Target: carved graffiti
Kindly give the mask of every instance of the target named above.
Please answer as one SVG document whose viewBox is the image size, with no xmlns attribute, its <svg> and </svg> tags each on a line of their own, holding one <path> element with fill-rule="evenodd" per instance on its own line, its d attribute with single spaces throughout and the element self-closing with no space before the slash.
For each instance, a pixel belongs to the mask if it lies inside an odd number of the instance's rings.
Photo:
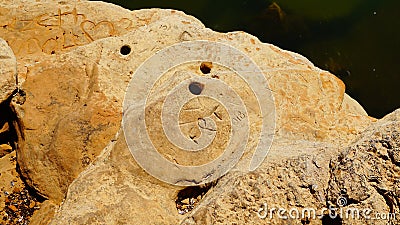
<svg viewBox="0 0 400 225">
<path fill-rule="evenodd" d="M 18 18 L 14 16 L 11 20 L 4 24 L 0 21 L 1 28 L 0 37 L 6 39 L 16 55 L 34 54 L 40 52 L 48 54 L 53 54 L 59 51 L 73 47 L 87 44 L 95 40 L 107 37 L 119 35 L 133 29 L 135 24 L 130 18 L 122 18 L 117 21 L 107 21 L 109 20 L 94 21 L 90 20 L 85 14 L 78 12 L 77 8 L 73 8 L 72 10 L 63 12 L 60 8 L 54 14 L 43 14 L 29 18 L 25 18 L 29 15 L 24 15 L 24 18 Z"/>
<path fill-rule="evenodd" d="M 238 111 L 235 116 L 234 118 L 233 116 L 233 122 L 234 124 L 238 124 L 240 122 L 245 118 L 248 116 L 244 113 L 240 111 Z"/>
<path fill-rule="evenodd" d="M 115 31 L 113 23 L 112 23 L 108 21 L 100 21 L 99 23 L 95 23 L 87 20 L 81 23 L 81 28 L 82 30 L 90 41 L 94 41 L 94 40 L 114 35 Z"/>
</svg>

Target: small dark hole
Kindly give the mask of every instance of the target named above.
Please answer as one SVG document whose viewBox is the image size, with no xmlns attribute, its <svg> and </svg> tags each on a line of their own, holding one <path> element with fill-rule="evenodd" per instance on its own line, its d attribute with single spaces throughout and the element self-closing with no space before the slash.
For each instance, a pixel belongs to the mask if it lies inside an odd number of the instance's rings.
<svg viewBox="0 0 400 225">
<path fill-rule="evenodd" d="M 122 55 L 126 55 L 130 54 L 131 50 L 131 47 L 127 45 L 125 45 L 121 47 L 120 52 Z"/>
<path fill-rule="evenodd" d="M 211 184 L 208 184 L 203 187 L 197 186 L 190 186 L 185 188 L 180 191 L 179 192 L 177 196 L 177 201 L 179 201 L 186 198 L 201 196 L 204 196 L 212 186 Z"/>
<path fill-rule="evenodd" d="M 211 71 L 212 66 L 212 62 L 203 62 L 202 64 L 201 62 L 200 69 L 203 74 L 209 74 Z"/>
<path fill-rule="evenodd" d="M 201 94 L 202 90 L 203 90 L 204 86 L 203 84 L 197 82 L 193 82 L 189 84 L 189 90 L 192 94 L 197 95 Z"/>
</svg>

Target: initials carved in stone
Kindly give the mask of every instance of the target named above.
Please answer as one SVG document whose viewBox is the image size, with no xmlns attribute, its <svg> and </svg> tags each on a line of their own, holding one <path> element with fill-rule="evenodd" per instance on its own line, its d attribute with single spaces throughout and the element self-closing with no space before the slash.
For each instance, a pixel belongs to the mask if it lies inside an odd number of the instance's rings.
<svg viewBox="0 0 400 225">
<path fill-rule="evenodd" d="M 63 13 L 62 9 L 58 9 L 56 13 L 50 13 L 32 16 L 28 14 L 24 15 L 9 15 L 2 18 L 14 18 L 5 22 L 0 16 L 0 37 L 5 39 L 13 50 L 16 55 L 20 55 L 33 54 L 41 52 L 51 54 L 73 47 L 87 44 L 95 40 L 107 37 L 121 35 L 134 28 L 135 24 L 131 19 L 122 17 L 117 20 L 103 20 L 99 21 L 93 20 L 83 13 L 79 13 L 77 7 Z"/>
</svg>

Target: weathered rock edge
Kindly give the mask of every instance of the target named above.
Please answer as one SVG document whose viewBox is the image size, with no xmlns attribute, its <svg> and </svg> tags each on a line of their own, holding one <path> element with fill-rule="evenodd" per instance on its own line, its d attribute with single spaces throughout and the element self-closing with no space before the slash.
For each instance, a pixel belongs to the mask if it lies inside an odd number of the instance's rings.
<svg viewBox="0 0 400 225">
<path fill-rule="evenodd" d="M 272 88 L 276 93 L 276 102 L 278 106 L 278 139 L 270 154 L 270 158 L 279 161 L 306 151 L 313 152 L 322 149 L 333 155 L 338 149 L 328 147 L 334 145 L 345 145 L 374 120 L 367 116 L 360 106 L 344 93 L 344 84 L 334 76 L 313 66 L 308 60 L 297 54 L 281 50 L 271 45 L 261 43 L 254 37 L 241 32 L 222 34 L 206 29 L 198 20 L 173 10 L 144 10 L 132 12 L 138 14 L 144 26 L 133 27 L 128 35 L 122 36 L 123 32 L 113 35 L 121 37 L 103 39 L 108 33 L 98 33 L 101 40 L 76 48 L 74 46 L 66 50 L 45 51 L 34 53 L 19 53 L 18 61 L 23 68 L 18 75 L 24 81 L 22 88 L 27 91 L 27 102 L 21 112 L 28 129 L 25 130 L 25 149 L 19 149 L 19 162 L 24 175 L 32 186 L 44 196 L 57 203 L 63 199 L 67 188 L 69 189 L 68 196 L 59 213 L 53 223 L 105 223 L 111 221 L 119 221 L 123 223 L 132 223 L 131 218 L 135 218 L 138 224 L 149 223 L 165 223 L 176 224 L 182 217 L 176 214 L 174 200 L 180 188 L 169 186 L 161 183 L 142 171 L 131 157 L 121 133 L 116 138 L 116 145 L 104 149 L 106 157 L 97 157 L 113 137 L 119 128 L 121 105 L 126 84 L 135 68 L 157 50 L 181 41 L 204 40 L 218 41 L 232 45 L 249 54 L 263 68 Z M 95 7 L 105 11 L 111 8 L 115 11 L 127 13 L 131 12 L 109 4 L 82 2 L 77 5 L 88 12 Z M 73 15 L 74 5 L 41 2 L 36 4 L 46 5 L 45 10 L 51 10 L 62 5 Z M 118 51 L 124 43 L 134 46 L 132 55 L 122 58 Z M 69 187 L 70 182 L 89 165 L 97 160 L 99 162 L 84 173 Z M 100 130 L 94 139 L 82 139 L 82 135 L 92 134 Z M 137 211 L 143 204 L 153 209 L 151 212 Z M 325 179 L 323 171 L 316 182 Z M 27 4 L 24 10 L 28 11 L 32 5 Z M 79 152 L 84 149 L 89 146 L 89 152 Z M 230 174 L 243 174 L 239 170 Z M 317 141 L 321 147 L 314 149 Z M 285 146 L 294 146 L 289 151 Z M 35 7 L 37 14 L 41 7 Z M 86 145 L 88 140 L 93 145 Z M 11 10 L 17 11 L 16 6 Z M 11 39 L 13 35 L 6 35 Z M 286 188 L 282 195 L 286 195 Z M 75 11 L 76 15 L 81 11 Z"/>
<path fill-rule="evenodd" d="M 277 143 L 276 148 L 281 152 L 291 148 L 298 149 L 299 155 L 276 158 L 268 158 L 268 167 L 261 168 L 254 172 L 246 174 L 236 174 L 232 173 L 222 178 L 204 200 L 182 221 L 181 225 L 198 224 L 224 224 L 228 221 L 234 224 L 349 224 L 399 224 L 399 180 L 400 170 L 399 166 L 400 142 L 400 108 L 371 125 L 348 146 L 343 147 L 313 143 L 308 143 L 308 152 L 303 150 L 307 147 L 307 143 Z M 300 211 L 306 209 L 314 209 L 317 213 L 328 207 L 336 209 L 337 218 L 331 219 L 326 210 L 323 219 L 307 218 L 292 218 L 284 219 L 278 218 L 276 210 L 280 208 L 287 210 L 296 209 Z M 366 209 L 370 210 L 370 219 L 364 218 L 361 213 Z M 267 203 L 266 211 L 261 211 L 261 215 L 267 217 L 262 219 L 256 214 Z M 389 219 L 375 219 L 376 213 Z M 267 213 L 275 207 L 275 214 Z"/>
</svg>

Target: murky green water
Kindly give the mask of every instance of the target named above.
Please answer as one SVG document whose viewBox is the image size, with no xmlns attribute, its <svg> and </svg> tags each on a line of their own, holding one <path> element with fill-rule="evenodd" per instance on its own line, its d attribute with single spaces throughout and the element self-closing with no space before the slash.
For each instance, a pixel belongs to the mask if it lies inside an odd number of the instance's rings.
<svg viewBox="0 0 400 225">
<path fill-rule="evenodd" d="M 123 6 L 130 9 L 150 8 L 150 7 L 179 9 L 200 19 L 206 26 L 218 31 L 229 31 L 242 30 L 257 36 L 261 41 L 271 43 L 285 49 L 297 52 L 307 57 L 317 66 L 330 71 L 342 79 L 346 85 L 346 91 L 362 105 L 370 115 L 379 118 L 400 107 L 400 63 L 398 57 L 400 50 L 400 1 L 394 0 L 332 0 L 328 1 L 316 0 L 278 0 L 274 2 L 269 0 L 233 0 L 227 1 L 207 0 L 199 1 L 177 0 L 173 1 L 157 0 L 106 0 Z"/>
</svg>

